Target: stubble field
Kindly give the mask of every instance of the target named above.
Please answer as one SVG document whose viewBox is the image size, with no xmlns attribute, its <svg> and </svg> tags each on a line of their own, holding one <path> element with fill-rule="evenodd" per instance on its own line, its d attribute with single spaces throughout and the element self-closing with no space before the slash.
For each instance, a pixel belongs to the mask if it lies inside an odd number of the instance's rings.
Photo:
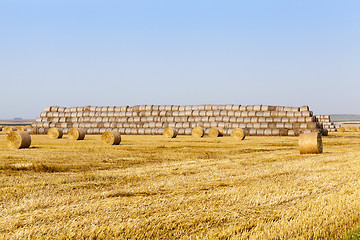
<svg viewBox="0 0 360 240">
<path fill-rule="evenodd" d="M 78 239 L 82 238 L 103 239 L 169 239 L 173 238 L 188 239 L 342 239 L 351 230 L 360 225 L 360 135 L 356 133 L 335 134 L 323 138 L 324 154 L 316 155 L 299 155 L 296 137 L 248 137 L 243 141 L 237 141 L 230 137 L 197 139 L 189 136 L 180 136 L 174 139 L 167 139 L 162 136 L 124 136 L 120 146 L 109 146 L 102 143 L 99 136 L 88 136 L 82 141 L 72 141 L 66 138 L 53 141 L 46 136 L 33 135 L 30 149 L 11 150 L 7 148 L 6 135 L 0 135 L 0 239 Z"/>
</svg>

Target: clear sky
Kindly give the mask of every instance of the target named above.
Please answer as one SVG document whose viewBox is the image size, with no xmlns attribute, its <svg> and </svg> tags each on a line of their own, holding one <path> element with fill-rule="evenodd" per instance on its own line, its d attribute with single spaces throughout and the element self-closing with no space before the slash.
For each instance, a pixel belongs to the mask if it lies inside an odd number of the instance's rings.
<svg viewBox="0 0 360 240">
<path fill-rule="evenodd" d="M 170 1 L 108 0 L 42 0 L 0 0 L 0 77 L 1 81 L 0 106 L 0 119 L 11 119 L 16 117 L 35 118 L 46 106 L 123 105 L 152 104 L 220 104 L 231 103 L 244 105 L 255 104 L 300 106 L 307 105 L 317 114 L 352 113 L 360 115 L 360 1 L 304 0 L 299 1 L 279 0 L 268 1 L 262 0 L 233 1 L 193 0 Z"/>
</svg>

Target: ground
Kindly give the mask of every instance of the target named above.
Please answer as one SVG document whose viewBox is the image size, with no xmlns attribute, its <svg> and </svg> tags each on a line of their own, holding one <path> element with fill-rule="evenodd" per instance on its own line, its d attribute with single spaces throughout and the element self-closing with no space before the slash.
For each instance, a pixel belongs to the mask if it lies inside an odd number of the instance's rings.
<svg viewBox="0 0 360 240">
<path fill-rule="evenodd" d="M 72 141 L 66 138 L 53 140 L 44 135 L 33 135 L 30 149 L 11 150 L 7 148 L 6 135 L 0 135 L 0 238 L 28 239 L 76 239 L 80 238 L 109 239 L 117 238 L 142 239 L 156 238 L 203 239 L 336 239 L 345 237 L 349 231 L 360 227 L 360 133 L 330 133 L 329 137 L 323 137 L 324 153 L 317 155 L 299 155 L 296 137 L 248 137 L 241 142 L 230 137 L 216 138 L 195 138 L 188 136 L 179 136 L 173 140 L 160 136 L 123 136 L 120 146 L 108 146 L 101 142 L 100 136 L 88 136 L 82 141 Z"/>
</svg>

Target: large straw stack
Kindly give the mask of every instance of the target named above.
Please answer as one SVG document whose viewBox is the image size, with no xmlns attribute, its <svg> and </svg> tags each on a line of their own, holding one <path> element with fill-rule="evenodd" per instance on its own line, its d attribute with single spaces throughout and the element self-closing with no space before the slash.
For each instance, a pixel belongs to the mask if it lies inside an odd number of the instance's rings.
<svg viewBox="0 0 360 240">
<path fill-rule="evenodd" d="M 14 149 L 29 148 L 31 144 L 31 137 L 29 133 L 22 131 L 13 131 L 8 134 L 7 139 L 9 147 Z"/>
<path fill-rule="evenodd" d="M 177 131 L 178 135 L 191 135 L 192 129 L 196 127 L 202 128 L 207 135 L 212 128 L 219 129 L 223 129 L 222 135 L 229 136 L 233 129 L 241 128 L 247 136 L 297 136 L 302 133 L 317 131 L 322 128 L 322 124 L 316 121 L 308 106 L 298 107 L 268 106 L 266 105 L 252 105 L 244 106 L 232 104 L 226 105 L 189 105 L 185 106 L 173 105 L 147 105 L 103 107 L 90 106 L 69 108 L 53 106 L 46 108 L 35 121 L 32 125 L 35 133 L 40 134 L 46 134 L 50 128 L 54 128 L 62 129 L 65 135 L 72 128 L 83 128 L 86 134 L 101 134 L 107 131 L 115 131 L 123 134 L 158 135 L 163 134 L 166 128 L 171 128 Z"/>
<path fill-rule="evenodd" d="M 332 123 L 330 115 L 317 115 L 315 116 L 314 116 L 316 121 L 320 123 L 321 123 L 322 127 L 328 131 L 329 132 L 334 132 L 339 130 L 337 129 L 341 126 L 337 126 L 333 121 Z"/>
</svg>

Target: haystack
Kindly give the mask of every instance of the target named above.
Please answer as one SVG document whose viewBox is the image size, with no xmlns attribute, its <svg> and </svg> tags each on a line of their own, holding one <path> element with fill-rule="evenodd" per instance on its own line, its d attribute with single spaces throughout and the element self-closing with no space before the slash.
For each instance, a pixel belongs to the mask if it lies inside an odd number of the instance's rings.
<svg viewBox="0 0 360 240">
<path fill-rule="evenodd" d="M 200 127 L 196 127 L 194 128 L 193 128 L 191 133 L 193 137 L 198 137 L 200 138 L 204 136 L 204 130 Z"/>
<path fill-rule="evenodd" d="M 239 128 L 237 128 L 231 131 L 233 132 L 230 133 L 230 137 L 231 136 L 240 140 L 246 139 L 245 138 L 245 131 L 244 133 L 243 129 Z"/>
<path fill-rule="evenodd" d="M 215 137 L 214 138 L 223 136 L 223 131 L 219 131 L 221 130 L 217 128 L 211 128 L 209 131 L 208 135 L 211 137 Z"/>
<path fill-rule="evenodd" d="M 119 132 L 113 131 L 107 131 L 102 134 L 101 139 L 103 142 L 109 145 L 119 145 L 121 141 L 121 136 Z"/>
<path fill-rule="evenodd" d="M 79 128 L 73 128 L 71 129 L 70 129 L 68 133 L 69 137 L 69 139 L 74 140 L 83 140 L 85 137 L 85 131 L 83 129 Z"/>
<path fill-rule="evenodd" d="M 8 134 L 7 139 L 9 147 L 14 149 L 27 148 L 31 145 L 31 137 L 29 133 L 22 131 L 13 131 Z"/>
<path fill-rule="evenodd" d="M 50 138 L 55 139 L 62 138 L 63 134 L 63 133 L 62 129 L 54 128 L 50 128 L 48 132 L 48 134 Z"/>
<path fill-rule="evenodd" d="M 164 136 L 168 138 L 176 138 L 177 134 L 178 134 L 177 130 L 169 127 L 165 129 L 163 133 Z"/>
<path fill-rule="evenodd" d="M 300 134 L 298 144 L 299 142 L 299 148 L 300 154 L 318 154 L 323 152 L 323 148 L 321 135 L 320 132 L 313 132 L 309 133 Z"/>
</svg>

